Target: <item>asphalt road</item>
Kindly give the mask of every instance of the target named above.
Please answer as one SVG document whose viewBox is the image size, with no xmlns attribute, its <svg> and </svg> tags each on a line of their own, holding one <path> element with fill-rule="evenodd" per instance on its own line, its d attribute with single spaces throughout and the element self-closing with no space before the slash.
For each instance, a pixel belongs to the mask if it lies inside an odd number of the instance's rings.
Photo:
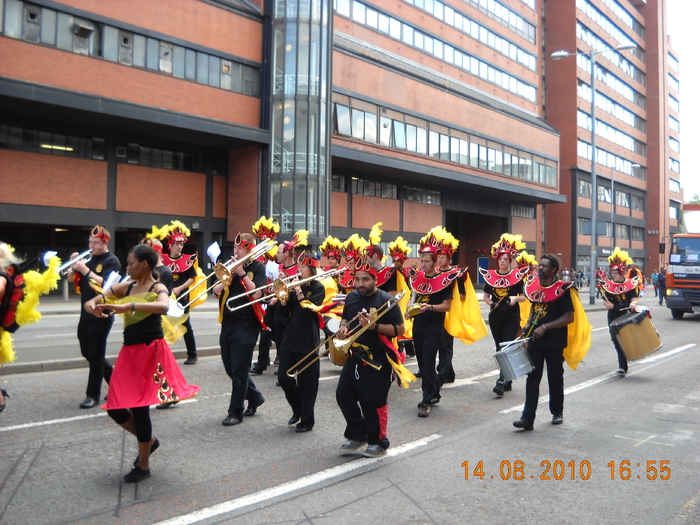
<svg viewBox="0 0 700 525">
<path fill-rule="evenodd" d="M 218 357 L 205 357 L 196 366 L 182 367 L 188 381 L 203 388 L 197 399 L 165 411 L 152 411 L 154 433 L 163 444 L 151 460 L 152 477 L 134 486 L 120 481 L 136 455 L 136 443 L 99 410 L 79 410 L 88 372 L 84 369 L 0 376 L 0 385 L 9 390 L 8 408 L 0 416 L 0 523 L 284 523 L 345 524 L 394 522 L 409 523 L 700 523 L 700 482 L 698 432 L 700 428 L 700 387 L 697 380 L 700 315 L 676 321 L 648 295 L 640 301 L 651 308 L 664 348 L 630 366 L 630 373 L 622 379 L 613 374 L 618 365 L 602 310 L 588 314 L 594 328 L 592 348 L 575 372 L 566 368 L 564 425 L 552 427 L 546 397 L 540 404 L 534 432 L 516 431 L 510 422 L 518 418 L 524 399 L 524 379 L 514 382 L 514 390 L 500 400 L 491 393 L 496 374 L 491 340 L 482 340 L 468 347 L 456 343 L 455 367 L 458 380 L 443 390 L 442 400 L 425 420 L 415 417 L 420 387 L 414 383 L 409 390 L 391 389 L 389 419 L 390 455 L 378 460 L 338 455 L 345 423 L 333 397 L 340 368 L 323 361 L 314 431 L 298 435 L 285 424 L 291 412 L 270 370 L 255 380 L 267 400 L 257 414 L 235 427 L 222 427 L 231 387 Z M 32 339 L 34 345 L 69 346 L 70 336 Z M 205 312 L 194 328 L 201 346 L 207 346 Z M 540 393 L 547 396 L 545 380 Z"/>
</svg>

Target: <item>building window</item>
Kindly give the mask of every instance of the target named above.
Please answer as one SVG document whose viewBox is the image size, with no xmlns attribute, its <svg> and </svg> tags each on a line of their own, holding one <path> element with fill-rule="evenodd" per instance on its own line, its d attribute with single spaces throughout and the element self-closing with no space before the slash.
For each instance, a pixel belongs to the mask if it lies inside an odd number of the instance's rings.
<svg viewBox="0 0 700 525">
<path fill-rule="evenodd" d="M 352 180 L 352 193 L 360 195 L 393 199 L 397 199 L 397 186 L 392 184 L 382 183 L 367 180 L 353 177 Z"/>
<path fill-rule="evenodd" d="M 669 190 L 672 192 L 680 194 L 681 193 L 681 189 L 680 182 L 677 180 L 673 179 L 669 179 Z"/>
<path fill-rule="evenodd" d="M 511 216 L 516 217 L 530 219 L 535 219 L 535 207 L 520 205 L 511 205 Z"/>
<path fill-rule="evenodd" d="M 85 159 L 104 160 L 104 139 L 79 137 L 27 129 L 5 125 L 0 125 L 0 148 L 68 157 Z"/>
<path fill-rule="evenodd" d="M 578 224 L 577 230 L 578 235 L 590 235 L 591 231 L 591 220 L 587 218 L 578 217 L 577 226 Z"/>
<path fill-rule="evenodd" d="M 673 220 L 678 220 L 679 216 L 679 208 L 676 206 L 670 206 L 669 209 L 669 218 Z"/>
<path fill-rule="evenodd" d="M 402 194 L 404 201 L 422 203 L 426 204 L 441 205 L 441 192 L 405 186 L 404 185 Z"/>
<path fill-rule="evenodd" d="M 332 185 L 331 190 L 333 191 L 346 193 L 346 177 L 342 175 L 332 175 L 331 177 L 332 181 Z"/>
<path fill-rule="evenodd" d="M 592 186 L 591 182 L 582 180 L 578 180 L 578 196 L 581 197 L 591 199 Z"/>
<path fill-rule="evenodd" d="M 669 141 L 669 145 L 672 150 L 678 153 L 680 153 L 680 142 L 676 139 L 670 136 Z"/>
<path fill-rule="evenodd" d="M 616 201 L 616 205 L 620 207 L 629 208 L 630 206 L 630 195 L 631 194 L 616 190 L 615 194 Z"/>
<path fill-rule="evenodd" d="M 608 203 L 612 203 L 611 188 L 606 187 L 599 184 L 597 187 L 598 197 L 598 201 Z"/>
<path fill-rule="evenodd" d="M 600 148 L 596 148 L 596 156 L 597 164 L 600 164 L 640 179 L 646 181 L 646 168 L 642 166 L 634 166 L 630 160 L 623 158 Z M 578 144 L 578 156 L 590 161 L 592 158 L 592 149 L 590 144 L 579 139 Z"/>
<path fill-rule="evenodd" d="M 673 171 L 680 174 L 680 163 L 677 159 L 669 158 L 669 168 Z"/>
<path fill-rule="evenodd" d="M 615 224 L 615 235 L 616 239 L 622 239 L 624 240 L 629 239 L 629 233 L 630 229 L 629 225 L 621 224 Z"/>
<path fill-rule="evenodd" d="M 668 56 L 669 65 L 677 72 L 679 72 L 679 62 L 674 56 L 669 53 Z"/>
<path fill-rule="evenodd" d="M 640 196 L 635 195 L 631 195 L 631 206 L 633 210 L 638 211 L 644 212 L 644 198 Z"/>
<path fill-rule="evenodd" d="M 680 89 L 679 82 L 673 75 L 669 74 L 668 77 L 669 86 L 676 92 L 680 92 Z"/>
<path fill-rule="evenodd" d="M 637 227 L 633 227 L 631 228 L 632 240 L 635 241 L 643 241 L 644 239 L 644 229 L 642 228 Z"/>
<path fill-rule="evenodd" d="M 139 144 L 129 143 L 127 147 L 127 162 L 131 164 L 155 168 L 179 171 L 201 173 L 205 173 L 203 154 L 197 153 L 188 153 L 149 147 L 144 147 Z"/>
<path fill-rule="evenodd" d="M 669 127 L 674 131 L 678 133 L 680 133 L 680 124 L 679 120 L 670 115 L 669 116 Z"/>
<path fill-rule="evenodd" d="M 674 110 L 676 113 L 680 113 L 680 105 L 678 99 L 677 99 L 671 95 L 669 95 L 669 104 L 670 108 Z"/>
</svg>

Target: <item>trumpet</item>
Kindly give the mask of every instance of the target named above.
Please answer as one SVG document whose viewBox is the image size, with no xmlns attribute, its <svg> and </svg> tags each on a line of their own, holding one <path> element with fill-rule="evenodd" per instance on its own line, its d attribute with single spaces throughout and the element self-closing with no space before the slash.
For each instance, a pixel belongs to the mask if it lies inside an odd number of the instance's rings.
<svg viewBox="0 0 700 525">
<path fill-rule="evenodd" d="M 367 325 L 363 326 L 359 325 L 355 326 L 348 334 L 347 339 L 337 339 L 337 334 L 334 334 L 326 339 L 317 346 L 296 363 L 286 372 L 288 377 L 295 379 L 305 370 L 329 351 L 325 349 L 317 354 L 315 353 L 328 342 L 334 345 L 337 350 L 347 356 L 353 343 L 366 331 L 372 326 L 404 297 L 405 291 L 401 290 L 393 297 L 376 309 L 374 309 L 370 312 L 371 318 Z M 349 321 L 351 322 L 357 319 L 364 312 L 360 312 Z M 299 369 L 303 363 L 303 367 Z"/>
<path fill-rule="evenodd" d="M 92 257 L 91 250 L 87 250 L 80 254 L 74 259 L 68 261 L 64 263 L 57 268 L 57 272 L 63 277 L 72 269 L 71 266 L 77 262 L 83 260 L 84 263 L 87 263 Z"/>
<path fill-rule="evenodd" d="M 178 302 L 185 297 L 195 288 L 200 284 L 198 282 L 173 300 L 179 309 L 184 310 L 214 288 L 220 282 L 227 286 L 230 285 L 233 280 L 234 273 L 237 268 L 254 260 L 261 256 L 270 250 L 277 242 L 270 239 L 267 239 L 254 247 L 246 256 L 240 259 L 232 259 L 224 263 L 217 263 L 213 271 L 202 280 L 205 281 L 215 274 L 217 281 L 183 306 Z"/>
<path fill-rule="evenodd" d="M 226 304 L 227 308 L 232 312 L 250 305 L 265 301 L 275 297 L 281 301 L 286 301 L 288 297 L 289 287 L 293 287 L 300 286 L 309 282 L 326 278 L 339 274 L 341 271 L 337 269 L 333 269 L 299 281 L 291 282 L 297 276 L 289 276 L 282 279 L 276 279 L 272 284 L 273 292 L 262 297 L 244 304 L 233 307 L 231 303 L 236 301 L 246 296 L 250 296 L 258 291 L 269 287 L 271 285 L 266 285 L 236 296 L 228 300 Z"/>
</svg>

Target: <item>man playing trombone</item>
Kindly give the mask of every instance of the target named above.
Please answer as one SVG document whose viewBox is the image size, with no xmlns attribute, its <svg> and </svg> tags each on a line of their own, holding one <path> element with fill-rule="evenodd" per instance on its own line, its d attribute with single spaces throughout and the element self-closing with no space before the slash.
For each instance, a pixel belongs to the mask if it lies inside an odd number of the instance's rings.
<svg viewBox="0 0 700 525">
<path fill-rule="evenodd" d="M 256 254 L 251 252 L 256 245 L 255 237 L 248 233 L 239 233 L 234 242 L 234 261 L 231 269 L 232 277 L 228 286 L 221 281 L 213 289 L 214 295 L 219 298 L 219 321 L 221 325 L 220 343 L 222 360 L 227 374 L 232 379 L 232 393 L 227 417 L 221 422 L 225 426 L 232 426 L 241 423 L 244 416 L 251 416 L 255 414 L 258 407 L 264 403 L 264 398 L 250 377 L 250 367 L 255 346 L 263 324 L 263 312 L 259 304 L 247 305 L 262 296 L 262 289 L 268 284 L 264 266 L 260 261 L 255 260 Z M 248 406 L 244 413 L 244 400 L 248 400 Z"/>
<path fill-rule="evenodd" d="M 91 282 L 100 287 L 104 285 L 106 278 L 113 272 L 119 272 L 121 268 L 118 258 L 109 252 L 108 246 L 110 234 L 106 228 L 98 225 L 93 228 L 89 238 L 89 259 L 79 258 L 78 252 L 71 254 L 71 260 L 76 260 L 66 275 L 66 279 L 73 279 L 76 291 L 81 295 L 81 313 L 77 333 L 81 352 L 89 364 L 89 374 L 86 392 L 86 399 L 80 404 L 80 408 L 87 409 L 98 406 L 101 393 L 101 385 L 103 379 L 109 384 L 113 366 L 106 360 L 106 345 L 108 336 L 114 320 L 114 316 L 99 319 L 93 315 L 86 312 L 83 307 L 85 303 L 95 297 L 97 293 L 91 286 Z"/>
<path fill-rule="evenodd" d="M 398 354 L 389 340 L 404 333 L 404 323 L 400 308 L 393 303 L 384 315 L 354 341 L 349 350 L 348 358 L 343 367 L 336 392 L 336 399 L 346 421 L 345 436 L 347 440 L 341 447 L 341 453 L 351 453 L 368 443 L 363 455 L 367 457 L 380 457 L 385 455 L 390 443 L 387 437 L 388 409 L 387 399 L 392 377 L 392 366 L 388 359 L 388 353 L 398 360 Z M 377 271 L 365 257 L 356 261 L 355 269 L 354 290 L 347 295 L 340 327 L 335 337 L 340 340 L 347 339 L 353 332 L 372 323 L 372 309 L 379 309 L 393 300 L 392 296 L 376 287 Z"/>
</svg>

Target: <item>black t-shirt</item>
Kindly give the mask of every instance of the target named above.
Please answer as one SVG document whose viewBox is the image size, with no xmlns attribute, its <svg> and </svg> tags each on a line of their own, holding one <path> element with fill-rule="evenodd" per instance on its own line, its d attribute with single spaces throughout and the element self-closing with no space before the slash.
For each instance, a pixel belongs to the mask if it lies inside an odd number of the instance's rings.
<svg viewBox="0 0 700 525">
<path fill-rule="evenodd" d="M 567 289 L 559 299 L 546 303 L 532 303 L 533 316 L 540 316 L 536 326 L 541 326 L 546 323 L 555 321 L 568 312 L 573 311 L 573 304 L 571 296 L 571 290 Z M 559 349 L 563 350 L 567 345 L 568 325 L 559 328 L 547 329 L 544 335 L 540 338 L 536 340 L 532 340 L 530 344 L 543 347 L 550 349 Z"/>
<path fill-rule="evenodd" d="M 416 315 L 413 321 L 413 330 L 436 332 L 442 331 L 445 320 L 445 312 L 438 312 L 430 310 L 423 313 Z M 453 295 L 453 285 L 449 285 L 441 290 L 431 294 L 417 294 L 416 299 L 416 304 L 425 304 L 438 305 L 442 303 L 447 299 L 452 299 Z"/>
<path fill-rule="evenodd" d="M 613 304 L 613 308 L 607 311 L 608 324 L 609 324 L 616 319 L 629 312 L 630 303 L 634 298 L 638 297 L 637 289 L 633 289 L 621 294 L 611 294 L 607 292 L 605 294 L 605 298 Z M 628 310 L 621 310 L 624 308 Z"/>
<path fill-rule="evenodd" d="M 524 290 L 524 284 L 522 280 L 514 285 L 507 288 L 493 288 L 490 284 L 486 283 L 483 288 L 484 292 L 489 295 L 494 304 L 489 314 L 490 318 L 492 315 L 506 317 L 519 317 L 520 313 L 519 303 L 511 305 L 508 297 L 523 294 Z M 498 303 L 497 307 L 494 306 Z"/>
<path fill-rule="evenodd" d="M 389 278 L 381 285 L 377 287 L 383 291 L 390 292 L 397 292 L 397 272 L 398 271 L 394 270 Z"/>
<path fill-rule="evenodd" d="M 378 309 L 393 297 L 389 294 L 377 288 L 376 292 L 369 296 L 362 297 L 356 290 L 352 291 L 347 295 L 345 305 L 343 311 L 342 318 L 348 320 L 354 319 L 357 314 L 364 309 L 369 313 L 371 308 Z M 356 343 L 367 346 L 373 354 L 373 359 L 389 366 L 386 357 L 386 353 L 382 350 L 386 348 L 379 338 L 378 334 L 372 326 L 364 332 L 357 340 Z M 396 304 L 378 320 L 378 324 L 387 324 L 400 325 L 404 322 L 400 307 Z M 351 330 L 359 324 L 359 320 L 353 320 L 347 325 Z M 356 361 L 361 364 L 360 359 L 351 354 L 348 361 Z"/>
<path fill-rule="evenodd" d="M 106 280 L 109 275 L 113 272 L 119 272 L 122 267 L 117 257 L 110 252 L 92 257 L 86 264 L 91 271 Z M 81 306 L 83 306 L 88 301 L 92 299 L 97 295 L 90 285 L 89 279 L 82 277 L 79 284 L 80 290 Z M 92 314 L 88 313 L 81 307 L 81 315 L 85 319 L 92 321 L 105 321 L 104 319 L 98 318 Z"/>
<path fill-rule="evenodd" d="M 172 292 L 173 286 L 173 275 L 171 270 L 164 265 L 162 265 L 155 268 L 159 275 L 158 281 L 166 286 L 169 296 Z"/>
<path fill-rule="evenodd" d="M 260 329 L 260 325 L 254 308 L 247 296 L 244 295 L 231 303 L 232 307 L 244 305 L 248 305 L 233 312 L 231 312 L 227 306 L 223 305 L 222 330 L 230 330 L 243 328 Z M 264 265 L 256 260 L 254 260 L 247 265 L 244 265 L 244 269 L 248 276 L 253 282 L 256 288 L 262 287 L 267 284 L 267 279 Z M 244 294 L 247 290 L 245 286 L 241 281 L 241 277 L 234 273 L 233 279 L 228 288 L 229 292 L 228 297 L 223 291 L 219 297 L 220 307 L 225 297 L 227 302 L 231 298 Z"/>
<path fill-rule="evenodd" d="M 183 272 L 171 272 L 173 284 L 173 288 L 181 286 L 184 283 L 191 278 L 194 279 L 196 276 L 196 271 L 193 263 L 188 269 Z M 185 294 L 179 302 L 183 305 L 187 304 L 189 301 L 189 294 Z M 182 257 L 175 259 L 170 260 L 178 260 Z M 185 292 L 183 290 L 180 295 Z"/>
<path fill-rule="evenodd" d="M 299 354 L 306 354 L 320 344 L 319 323 L 319 315 L 311 309 L 302 307 L 294 290 L 290 289 L 287 304 L 279 308 L 277 315 L 286 316 L 288 320 L 281 338 L 281 351 Z M 305 299 L 317 306 L 321 305 L 325 297 L 325 287 L 317 281 L 312 281 L 300 287 Z"/>
</svg>

